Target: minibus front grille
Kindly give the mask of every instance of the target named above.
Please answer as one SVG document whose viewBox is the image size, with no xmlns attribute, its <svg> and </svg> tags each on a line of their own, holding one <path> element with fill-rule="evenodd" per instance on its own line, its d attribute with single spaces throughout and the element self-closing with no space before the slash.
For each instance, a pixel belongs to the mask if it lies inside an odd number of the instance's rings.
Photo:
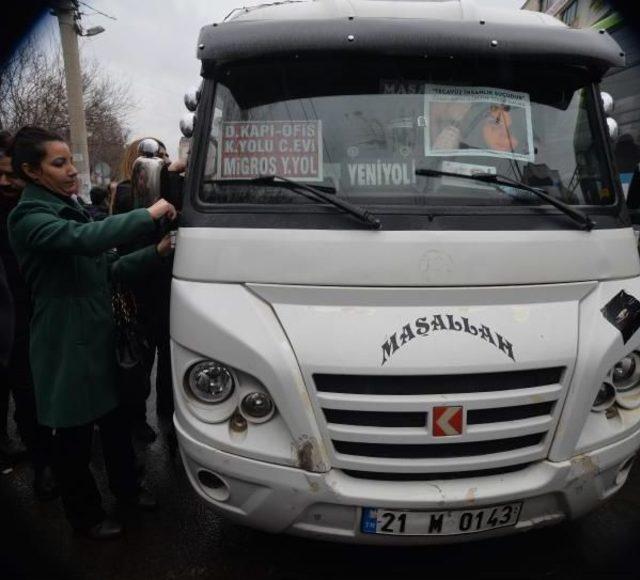
<svg viewBox="0 0 640 580">
<path fill-rule="evenodd" d="M 412 412 L 387 412 L 371 411 L 373 412 L 361 411 L 328 409 L 324 409 L 324 414 L 328 423 L 336 424 L 369 426 L 392 427 L 426 427 L 428 417 L 428 413 Z"/>
<path fill-rule="evenodd" d="M 530 463 L 512 465 L 507 467 L 478 470 L 445 472 L 417 473 L 411 472 L 407 473 L 397 472 L 374 472 L 343 469 L 342 473 L 352 478 L 379 481 L 402 481 L 406 482 L 417 481 L 433 481 L 452 480 L 466 478 L 478 478 L 509 474 L 522 471 L 533 464 Z"/>
<path fill-rule="evenodd" d="M 559 417 L 565 392 L 562 382 L 566 373 L 564 366 L 513 371 L 452 375 L 376 375 L 314 374 L 315 396 L 321 410 L 321 421 L 332 447 L 332 465 L 346 472 L 377 473 L 406 472 L 422 473 L 426 478 L 429 474 L 456 472 L 462 477 L 465 471 L 479 472 L 485 469 L 507 469 L 545 459 Z M 438 435 L 434 427 L 434 408 L 439 406 L 462 407 L 464 415 L 462 431 L 451 436 Z"/>
<path fill-rule="evenodd" d="M 410 412 L 400 412 L 360 411 L 329 409 L 323 409 L 327 423 L 335 424 L 390 427 L 426 427 L 428 423 L 428 413 Z M 555 404 L 554 402 L 489 409 L 470 410 L 467 414 L 467 425 L 510 421 L 532 417 L 550 415 Z"/>
<path fill-rule="evenodd" d="M 559 382 L 563 371 L 561 367 L 493 373 L 449 375 L 402 375 L 398 376 L 378 375 L 344 375 L 314 374 L 316 389 L 320 392 L 345 393 L 352 394 L 399 395 L 458 394 L 499 391 L 514 389 L 523 389 Z"/>
<path fill-rule="evenodd" d="M 467 425 L 482 424 L 511 421 L 533 417 L 551 415 L 555 402 L 540 403 L 510 407 L 468 410 L 467 415 Z"/>
<path fill-rule="evenodd" d="M 367 457 L 390 458 L 444 458 L 467 457 L 509 451 L 534 446 L 540 444 L 544 438 L 544 434 L 536 434 L 528 436 L 479 442 L 463 443 L 421 444 L 406 445 L 358 443 L 341 441 L 334 441 L 334 447 L 338 453 Z"/>
</svg>

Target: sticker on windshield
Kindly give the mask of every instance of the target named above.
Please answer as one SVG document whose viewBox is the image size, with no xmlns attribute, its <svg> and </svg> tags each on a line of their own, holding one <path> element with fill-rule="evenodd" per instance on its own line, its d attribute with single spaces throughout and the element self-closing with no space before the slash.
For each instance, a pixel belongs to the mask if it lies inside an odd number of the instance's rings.
<svg viewBox="0 0 640 580">
<path fill-rule="evenodd" d="M 264 175 L 276 174 L 290 179 L 309 181 L 322 181 L 322 128 L 320 119 L 313 121 L 256 121 L 226 122 L 222 123 L 222 135 L 219 150 L 219 180 L 248 179 Z"/>
<path fill-rule="evenodd" d="M 351 188 L 408 188 L 413 190 L 416 183 L 415 171 L 416 167 L 414 159 L 395 158 L 370 160 L 364 159 L 350 160 L 345 163 L 345 170 L 343 174 L 348 179 L 348 183 Z"/>
<path fill-rule="evenodd" d="M 607 320 L 620 331 L 625 345 L 640 326 L 640 302 L 633 296 L 622 290 L 607 303 L 601 310 L 602 313 Z"/>
<path fill-rule="evenodd" d="M 455 174 L 472 176 L 475 175 L 485 175 L 487 174 L 496 175 L 497 171 L 494 166 L 489 166 L 467 163 L 447 161 L 443 161 L 441 167 L 442 171 Z M 469 181 L 454 177 L 449 177 L 446 176 L 442 178 L 442 185 L 461 185 L 465 187 L 471 186 L 475 189 L 487 189 L 491 190 L 495 187 L 483 184 L 480 182 L 472 182 L 470 185 Z"/>
<path fill-rule="evenodd" d="M 530 99 L 527 93 L 484 87 L 459 87 L 426 85 L 424 101 L 425 156 L 477 156 L 506 158 L 521 161 L 534 161 L 534 154 Z"/>
</svg>

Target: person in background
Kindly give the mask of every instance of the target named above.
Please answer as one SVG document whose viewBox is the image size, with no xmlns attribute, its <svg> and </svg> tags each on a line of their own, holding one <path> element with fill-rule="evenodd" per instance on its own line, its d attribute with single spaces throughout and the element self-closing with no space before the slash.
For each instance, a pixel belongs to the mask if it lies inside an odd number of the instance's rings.
<svg viewBox="0 0 640 580">
<path fill-rule="evenodd" d="M 121 258 L 111 249 L 152 234 L 161 217 L 175 218 L 175 208 L 163 199 L 148 208 L 94 222 L 75 200 L 78 189 L 78 175 L 68 146 L 58 135 L 37 127 L 23 127 L 15 136 L 9 150 L 13 170 L 27 185 L 18 204 L 9 216 L 9 239 L 33 298 L 34 310 L 31 320 L 30 355 L 39 422 L 54 429 L 54 465 L 67 519 L 74 529 L 92 539 L 103 540 L 122 535 L 122 523 L 106 516 L 90 466 L 93 426 L 98 425 L 110 489 L 122 506 L 141 509 L 154 509 L 157 505 L 154 497 L 139 484 L 136 477 L 134 455 L 128 423 L 122 416 L 117 387 L 117 365 L 115 349 L 115 326 L 112 307 L 112 282 L 147 276 L 172 251 L 169 236 Z"/>
<path fill-rule="evenodd" d="M 121 169 L 123 180 L 117 184 L 114 197 L 112 203 L 112 214 L 120 214 L 134 209 L 134 202 L 131 191 L 131 179 L 134 163 L 140 155 L 140 143 L 147 139 L 152 139 L 158 143 L 158 149 L 156 156 L 162 158 L 168 166 L 170 162 L 166 147 L 162 141 L 151 137 L 147 137 L 135 140 L 128 145 L 124 154 Z"/>
<path fill-rule="evenodd" d="M 117 186 L 117 181 L 111 181 L 108 186 L 107 191 L 108 193 L 106 202 L 108 210 L 108 215 L 113 215 L 113 204 L 115 199 Z"/>
<path fill-rule="evenodd" d="M 6 274 L 2 260 L 0 258 L 0 373 L 2 373 L 8 364 L 13 344 L 14 334 L 15 316 L 12 297 L 6 278 Z M 4 457 L 0 456 L 0 474 L 5 475 L 12 472 L 12 466 Z"/>
<path fill-rule="evenodd" d="M 129 393 L 128 407 L 134 437 L 144 443 L 152 443 L 158 437 L 147 421 L 146 401 L 151 392 L 151 378 L 153 365 L 157 355 L 156 380 L 156 412 L 159 417 L 170 419 L 173 414 L 173 400 L 171 370 L 169 331 L 170 288 L 171 284 L 172 261 L 168 259 L 165 266 L 156 270 L 150 277 L 139 283 L 135 282 L 128 286 L 136 298 L 138 321 L 143 329 L 149 345 L 148 355 L 144 363 L 125 373 L 125 392 Z M 125 153 L 122 170 L 125 180 L 118 184 L 115 201 L 113 206 L 114 214 L 125 213 L 140 205 L 132 198 L 131 176 L 136 159 L 140 156 L 140 144 L 144 139 L 131 142 Z M 155 156 L 161 158 L 168 166 L 170 161 L 164 144 L 156 138 L 146 138 L 156 141 L 158 146 Z M 142 244 L 154 241 L 153 235 L 150 239 L 139 241 L 135 244 L 119 248 L 124 253 L 134 251 Z"/>
<path fill-rule="evenodd" d="M 108 216 L 108 201 L 107 199 L 108 193 L 106 189 L 95 186 L 90 189 L 91 205 L 86 208 L 94 221 L 99 221 Z"/>
<path fill-rule="evenodd" d="M 14 340 L 15 320 L 15 314 L 13 300 L 2 258 L 0 256 L 0 376 L 4 376 L 10 360 Z M 4 160 L 5 147 L 9 144 L 10 135 L 6 132 L 0 132 L 0 187 L 6 187 L 9 183 L 8 179 L 5 174 L 7 170 Z M 0 383 L 0 422 L 6 423 L 6 411 L 8 407 L 9 387 L 5 382 Z M 0 474 L 5 475 L 12 472 L 12 467 L 8 459 L 0 454 Z M 2 434 L 2 429 L 0 424 L 0 437 Z"/>
<path fill-rule="evenodd" d="M 25 182 L 16 175 L 11 166 L 11 159 L 7 153 L 10 142 L 10 136 L 7 132 L 0 134 L 0 257 L 4 264 L 9 288 L 13 298 L 15 313 L 15 340 L 9 359 L 0 371 L 0 452 L 5 456 L 5 460 L 17 459 L 25 451 L 18 443 L 9 438 L 7 430 L 8 408 L 10 392 L 13 396 L 15 411 L 14 416 L 20 437 L 26 445 L 29 452 L 34 470 L 34 492 L 37 498 L 44 501 L 57 497 L 58 493 L 50 468 L 51 456 L 51 429 L 38 424 L 36 413 L 35 399 L 30 369 L 29 354 L 29 322 L 31 315 L 30 296 L 19 269 L 18 263 L 9 243 L 7 222 L 9 213 L 18 205 Z"/>
<path fill-rule="evenodd" d="M 6 276 L 6 272 L 2 261 L 0 258 L 0 368 L 6 368 L 9 362 L 13 344 L 15 323 L 15 316 L 13 302 Z"/>
<path fill-rule="evenodd" d="M 24 184 L 16 179 L 11 169 L 10 159 L 5 155 L 10 142 L 10 133 L 3 131 L 0 136 L 0 253 L 6 272 L 8 285 L 11 292 L 20 294 L 20 298 L 25 298 L 24 292 L 20 292 L 20 277 L 17 264 L 9 246 L 6 223 L 9 212 L 17 203 Z M 14 366 L 14 357 L 10 356 L 3 367 L 0 384 L 0 454 L 7 460 L 18 457 L 26 452 L 25 448 L 9 436 L 7 423 L 12 380 L 9 374 Z M 15 329 L 15 298 L 13 298 L 14 324 L 13 328 Z M 11 350 L 11 355 L 15 354 L 15 350 Z M 14 339 L 12 334 L 12 344 Z"/>
</svg>

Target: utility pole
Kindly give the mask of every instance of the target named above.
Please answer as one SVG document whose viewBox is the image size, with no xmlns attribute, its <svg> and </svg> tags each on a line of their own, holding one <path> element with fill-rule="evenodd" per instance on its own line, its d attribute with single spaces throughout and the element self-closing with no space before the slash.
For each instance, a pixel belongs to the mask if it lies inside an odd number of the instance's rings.
<svg viewBox="0 0 640 580">
<path fill-rule="evenodd" d="M 76 23 L 77 0 L 59 0 L 56 4 L 55 14 L 58 18 L 60 31 L 65 74 L 68 110 L 70 125 L 71 148 L 75 165 L 79 172 L 80 189 L 79 194 L 85 202 L 90 202 L 90 170 L 85 117 L 82 89 L 82 81 L 77 37 L 79 29 Z"/>
</svg>

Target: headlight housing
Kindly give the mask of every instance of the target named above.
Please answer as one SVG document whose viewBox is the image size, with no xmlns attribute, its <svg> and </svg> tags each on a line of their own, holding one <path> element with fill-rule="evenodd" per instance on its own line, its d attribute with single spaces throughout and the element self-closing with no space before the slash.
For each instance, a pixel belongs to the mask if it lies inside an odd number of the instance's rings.
<svg viewBox="0 0 640 580">
<path fill-rule="evenodd" d="M 271 398 L 268 393 L 258 391 L 247 394 L 242 400 L 240 406 L 240 412 L 246 419 L 254 423 L 262 423 L 268 421 L 273 415 L 275 411 L 275 406 Z"/>
<path fill-rule="evenodd" d="M 618 361 L 609 372 L 607 378 L 603 383 L 597 395 L 592 408 L 594 412 L 606 411 L 616 405 L 624 409 L 635 409 L 640 407 L 640 353 L 637 351 L 633 351 Z"/>
<path fill-rule="evenodd" d="M 625 392 L 632 389 L 637 386 L 640 380 L 640 359 L 637 352 L 632 352 L 619 361 L 612 369 L 611 374 L 614 385 L 619 392 Z"/>
<path fill-rule="evenodd" d="M 230 398 L 235 389 L 235 381 L 232 373 L 229 368 L 215 361 L 208 360 L 195 363 L 188 371 L 185 378 L 187 390 L 194 398 L 203 403 L 210 404 L 219 404 Z"/>
<path fill-rule="evenodd" d="M 215 360 L 208 359 L 193 361 L 187 368 L 184 375 L 184 391 L 191 404 L 190 409 L 204 422 L 219 423 L 231 418 L 231 425 L 237 427 L 240 422 L 244 422 L 244 430 L 247 422 L 255 424 L 265 423 L 273 418 L 277 409 L 274 401 L 263 385 L 252 376 Z"/>
</svg>

